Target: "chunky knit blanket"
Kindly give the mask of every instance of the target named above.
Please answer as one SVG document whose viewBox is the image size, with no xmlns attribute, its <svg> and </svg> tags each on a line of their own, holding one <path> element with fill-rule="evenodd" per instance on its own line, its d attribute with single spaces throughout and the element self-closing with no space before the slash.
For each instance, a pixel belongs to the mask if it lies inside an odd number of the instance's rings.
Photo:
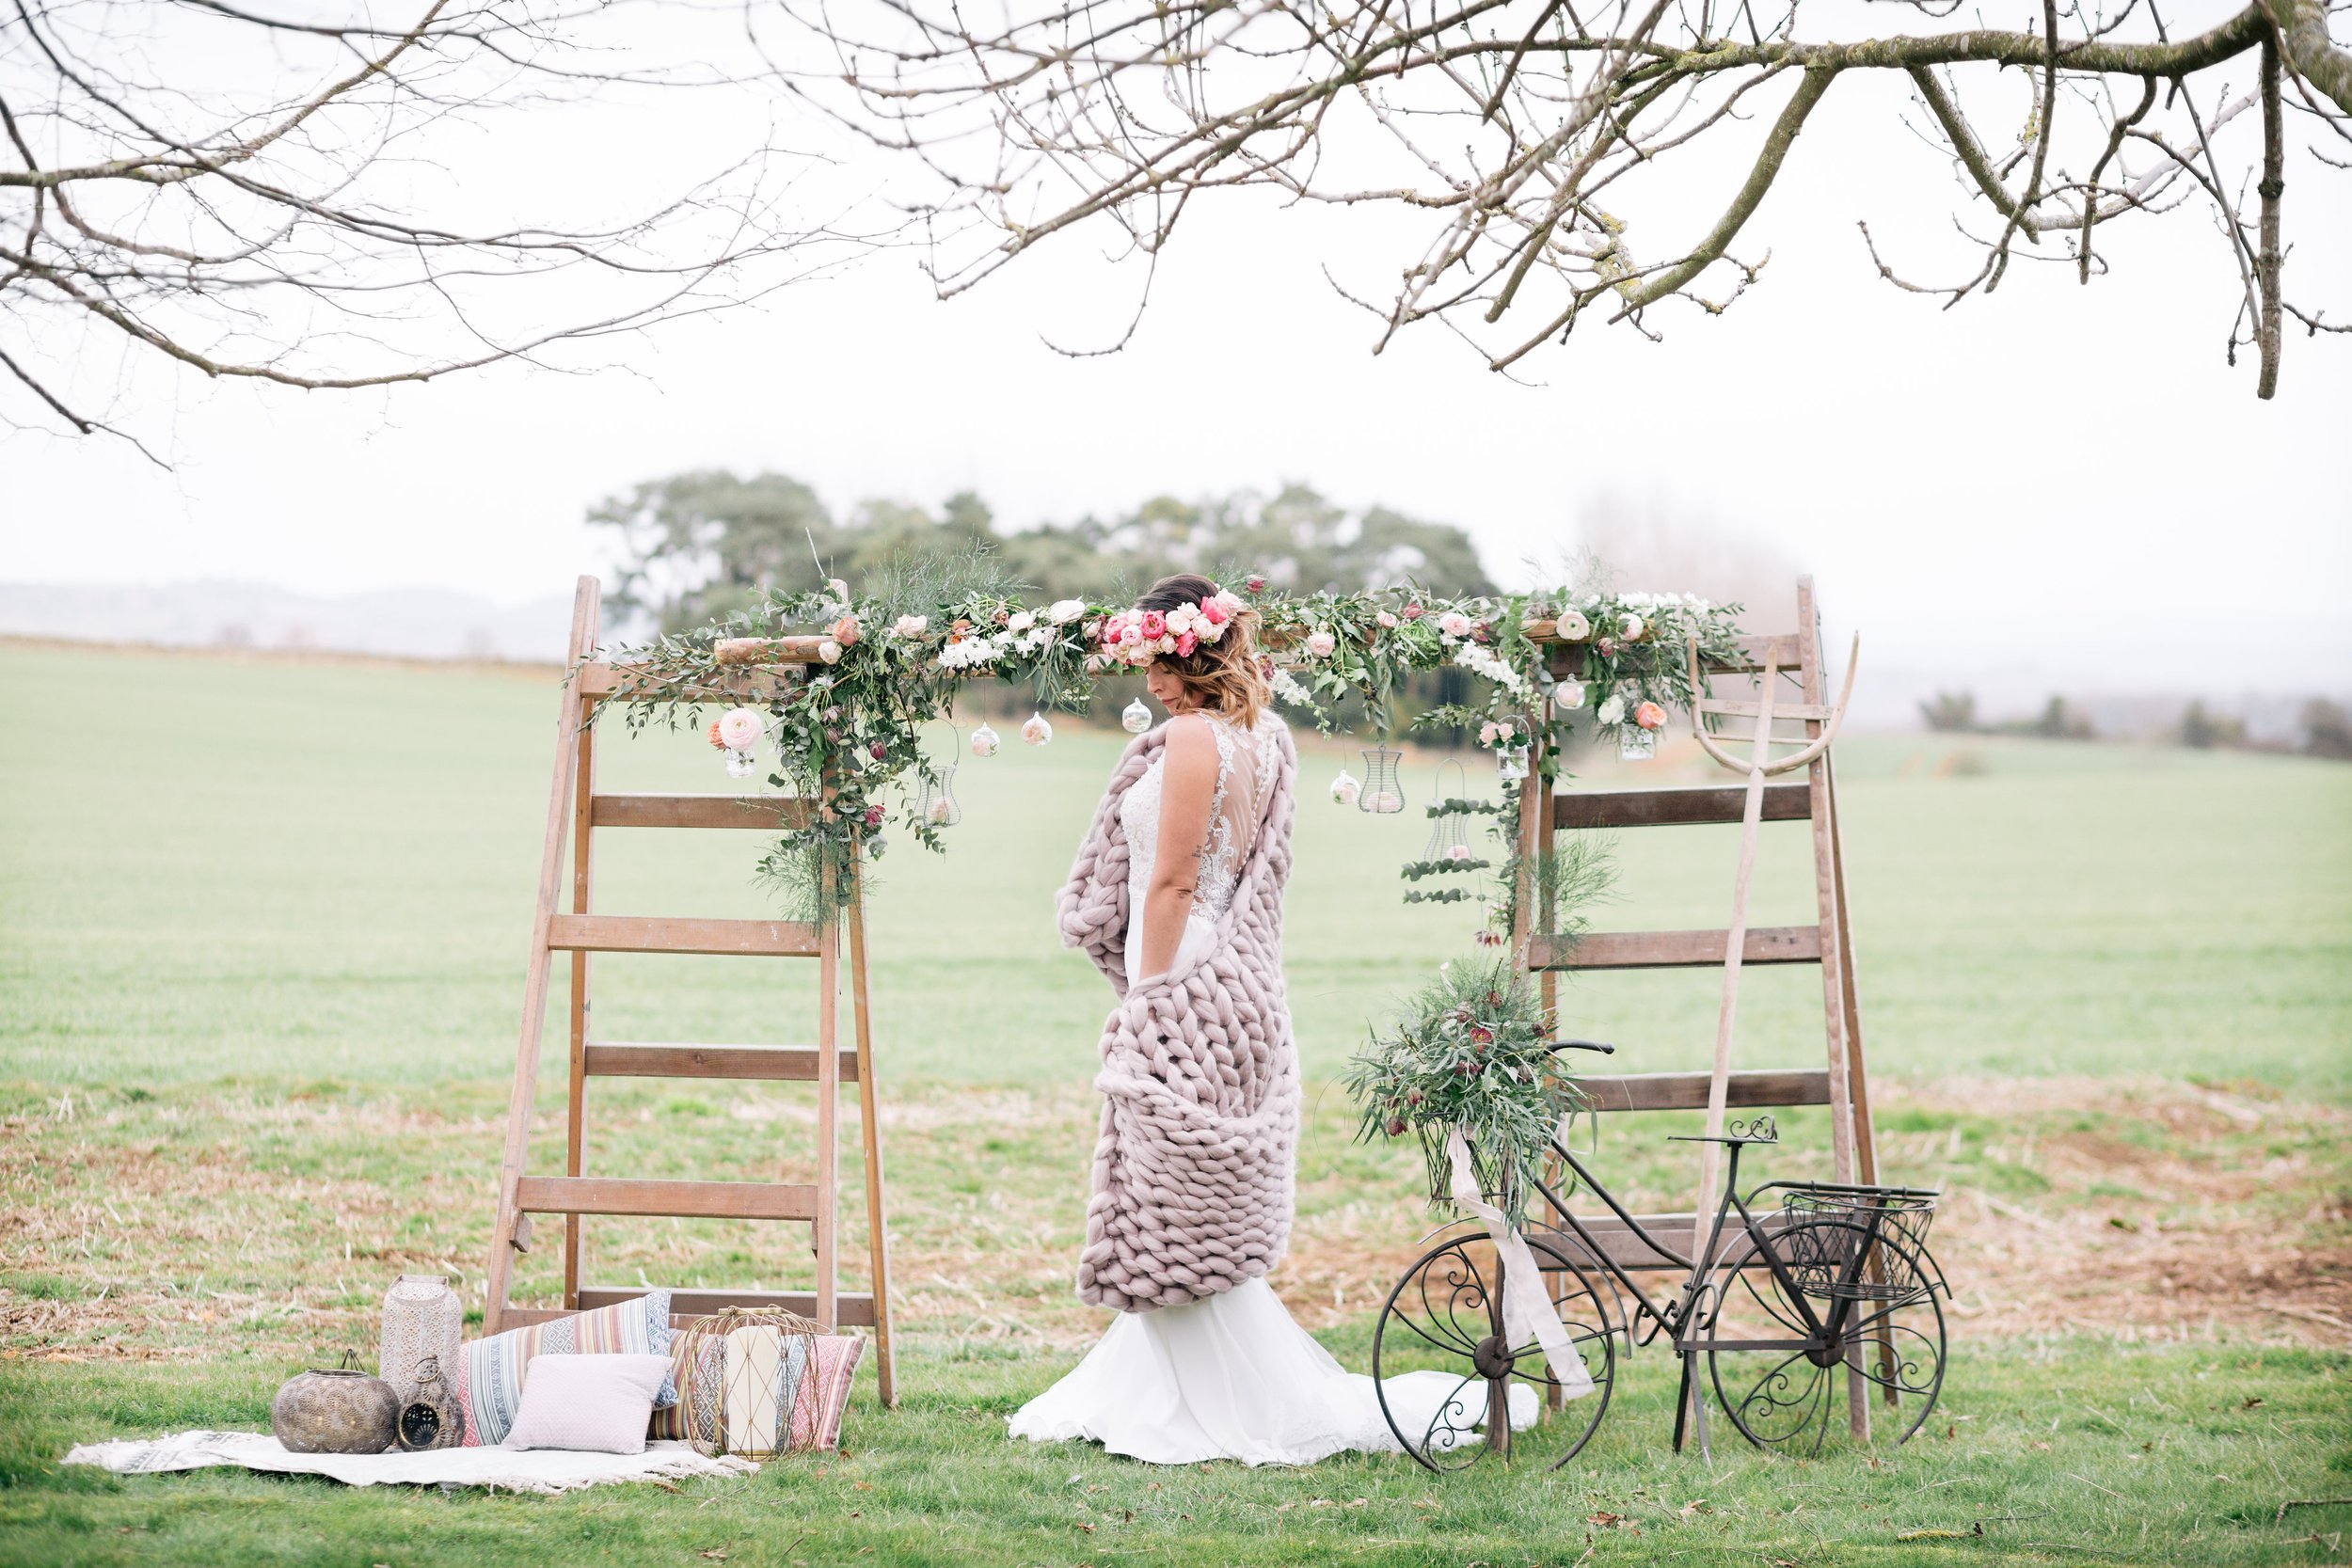
<svg viewBox="0 0 2352 1568">
<path fill-rule="evenodd" d="M 1166 744 L 1165 726 L 1138 737 L 1124 752 L 1057 902 L 1062 939 L 1093 959 L 1121 999 L 1103 1027 L 1097 1085 L 1104 1099 L 1078 1285 L 1081 1299 L 1131 1312 L 1206 1299 L 1268 1272 L 1285 1253 L 1292 1212 L 1300 1086 L 1280 965 L 1281 896 L 1290 869 L 1296 756 L 1287 730 L 1278 736 L 1276 773 L 1261 793 L 1262 816 L 1233 896 L 1207 951 L 1140 985 L 1130 985 L 1122 952 L 1129 920 L 1129 852 L 1119 812 L 1121 800 Z"/>
</svg>

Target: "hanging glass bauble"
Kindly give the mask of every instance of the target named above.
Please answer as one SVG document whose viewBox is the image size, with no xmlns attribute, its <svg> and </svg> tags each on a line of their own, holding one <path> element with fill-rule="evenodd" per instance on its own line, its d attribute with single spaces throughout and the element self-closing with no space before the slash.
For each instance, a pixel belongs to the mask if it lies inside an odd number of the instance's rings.
<svg viewBox="0 0 2352 1568">
<path fill-rule="evenodd" d="M 1024 722 L 1021 733 L 1025 743 L 1041 747 L 1050 744 L 1053 737 L 1053 727 L 1041 711 L 1034 712 L 1030 720 Z"/>
<path fill-rule="evenodd" d="M 725 769 L 729 777 L 739 779 L 751 777 L 758 771 L 755 752 L 748 750 L 728 750 Z"/>
<path fill-rule="evenodd" d="M 1000 736 L 984 721 L 974 733 L 970 740 L 970 750 L 975 758 L 987 758 L 995 755 L 1001 745 Z"/>
<path fill-rule="evenodd" d="M 1348 771 L 1343 768 L 1333 780 L 1329 787 L 1332 800 L 1343 806 L 1356 804 L 1360 797 L 1361 784 Z"/>
<path fill-rule="evenodd" d="M 1127 733 L 1139 735 L 1151 728 L 1152 721 L 1152 710 L 1139 699 L 1133 701 L 1122 710 L 1121 722 Z"/>
<path fill-rule="evenodd" d="M 1431 835 L 1421 858 L 1425 862 L 1462 862 L 1474 858 L 1468 840 L 1468 816 L 1459 812 L 1447 812 L 1435 816 Z M 1455 758 L 1448 758 L 1439 765 L 1433 804 L 1442 807 L 1448 800 L 1467 798 L 1467 774 L 1461 763 Z M 1453 769 L 1453 794 L 1449 795 L 1447 785 L 1447 768 Z"/>
<path fill-rule="evenodd" d="M 884 834 L 878 832 L 867 834 L 865 841 L 868 857 L 877 862 L 882 858 L 887 847 L 887 841 Z"/>
<path fill-rule="evenodd" d="M 1654 759 L 1657 750 L 1657 732 L 1629 723 L 1619 730 L 1619 757 L 1629 761 Z"/>
<path fill-rule="evenodd" d="M 1394 814 L 1402 811 L 1405 801 L 1398 768 L 1403 753 L 1384 746 L 1363 751 L 1361 754 L 1367 768 L 1367 775 L 1358 804 L 1359 810 L 1375 814 Z"/>
<path fill-rule="evenodd" d="M 1499 779 L 1504 782 L 1523 781 L 1528 777 L 1530 746 L 1523 743 L 1497 747 L 1496 753 Z"/>
</svg>

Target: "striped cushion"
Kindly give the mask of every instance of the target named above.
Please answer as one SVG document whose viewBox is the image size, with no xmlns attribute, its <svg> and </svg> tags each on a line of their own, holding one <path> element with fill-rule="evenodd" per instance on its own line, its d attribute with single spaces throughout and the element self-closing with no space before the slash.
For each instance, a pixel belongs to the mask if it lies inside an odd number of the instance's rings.
<svg viewBox="0 0 2352 1568">
<path fill-rule="evenodd" d="M 495 1446 L 503 1442 L 520 1406 L 524 1370 L 532 1356 L 590 1354 L 670 1354 L 672 1346 L 669 1289 L 658 1289 L 606 1307 L 511 1330 L 463 1346 L 459 1392 L 466 1415 L 465 1446 Z M 656 1402 L 657 1409 L 675 1403 L 677 1393 L 675 1384 L 665 1379 Z"/>
</svg>

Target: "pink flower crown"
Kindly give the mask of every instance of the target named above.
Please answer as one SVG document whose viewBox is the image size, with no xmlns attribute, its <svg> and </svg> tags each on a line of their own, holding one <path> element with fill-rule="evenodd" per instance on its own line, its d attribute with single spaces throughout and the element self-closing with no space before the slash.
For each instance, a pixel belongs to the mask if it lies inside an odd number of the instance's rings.
<svg viewBox="0 0 2352 1568">
<path fill-rule="evenodd" d="M 1201 643 L 1216 644 L 1247 605 L 1239 596 L 1222 589 L 1194 604 L 1181 604 L 1168 610 L 1131 609 L 1105 616 L 1101 625 L 1098 640 L 1103 653 L 1114 660 L 1141 667 L 1164 656 L 1187 657 Z"/>
</svg>

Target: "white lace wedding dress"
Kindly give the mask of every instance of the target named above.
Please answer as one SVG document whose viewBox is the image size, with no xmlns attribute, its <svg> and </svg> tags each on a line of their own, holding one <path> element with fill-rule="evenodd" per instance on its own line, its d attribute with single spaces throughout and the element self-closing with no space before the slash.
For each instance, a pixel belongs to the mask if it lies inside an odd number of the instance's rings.
<svg viewBox="0 0 2352 1568">
<path fill-rule="evenodd" d="M 1038 1441 L 1094 1440 L 1114 1453 L 1162 1465 L 1232 1459 L 1250 1465 L 1308 1465 L 1343 1450 L 1396 1451 L 1400 1447 L 1383 1414 L 1372 1377 L 1350 1373 L 1294 1320 L 1263 1276 L 1200 1302 L 1119 1316 L 1077 1367 L 1010 1418 L 1010 1434 Z M 1268 712 L 1252 732 L 1209 715 L 1220 759 L 1192 906 L 1176 962 L 1196 957 L 1213 939 L 1215 925 L 1230 905 L 1258 816 L 1261 786 L 1273 774 L 1278 718 Z M 1158 848 L 1162 764 L 1156 759 L 1120 802 L 1120 819 L 1131 855 L 1125 962 L 1131 977 L 1140 969 L 1143 901 Z M 1408 1433 L 1427 1431 L 1447 1401 L 1484 1402 L 1485 1389 L 1440 1371 L 1421 1371 L 1388 1380 L 1388 1402 Z M 1534 1390 L 1517 1384 L 1510 1390 L 1512 1427 L 1532 1426 L 1536 1413 Z M 1470 1418 L 1456 1413 L 1448 1424 L 1468 1426 Z"/>
</svg>

